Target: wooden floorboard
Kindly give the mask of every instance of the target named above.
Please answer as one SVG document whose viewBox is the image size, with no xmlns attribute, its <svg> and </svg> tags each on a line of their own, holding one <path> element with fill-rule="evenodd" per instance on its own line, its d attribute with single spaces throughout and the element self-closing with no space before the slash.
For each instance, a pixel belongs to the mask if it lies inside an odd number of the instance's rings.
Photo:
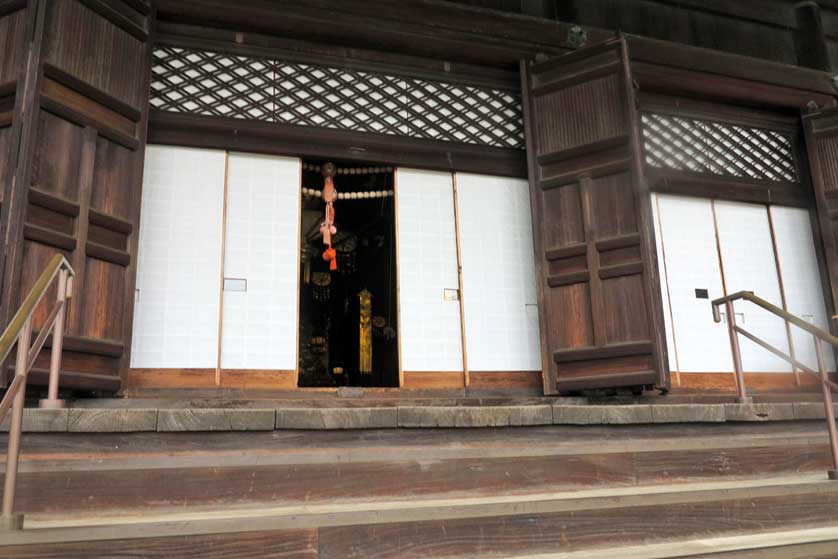
<svg viewBox="0 0 838 559">
<path fill-rule="evenodd" d="M 162 433 L 151 432 L 133 433 L 26 433 L 22 440 L 22 461 L 52 456 L 71 458 L 80 455 L 85 459 L 130 453 L 162 452 L 167 453 L 271 450 L 275 452 L 301 452 L 324 449 L 365 449 L 430 447 L 435 448 L 542 448 L 546 446 L 593 443 L 604 446 L 635 441 L 664 440 L 689 440 L 701 437 L 720 437 L 731 441 L 746 440 L 752 437 L 819 437 L 825 433 L 825 424 L 821 419 L 809 422 L 670 424 L 612 426 L 574 426 L 562 425 L 499 429 L 394 429 L 327 431 L 214 432 Z M 0 432 L 0 450 L 5 450 L 7 434 Z"/>
<path fill-rule="evenodd" d="M 62 512 L 200 505 L 225 506 L 267 501 L 277 504 L 339 502 L 401 498 L 474 496 L 578 489 L 582 487 L 613 487 L 681 481 L 739 478 L 826 471 L 830 463 L 827 445 L 816 448 L 766 448 L 659 454 L 655 453 L 610 454 L 499 459 L 486 459 L 305 465 L 269 467 L 154 469 L 149 470 L 33 473 L 20 473 L 16 509 L 20 513 Z"/>
<path fill-rule="evenodd" d="M 185 558 L 218 559 L 314 559 L 318 558 L 317 539 L 317 530 L 272 531 L 158 538 L 134 539 L 100 542 L 79 542 L 55 544 L 4 547 L 0 546 L 0 558 L 17 559 L 122 559 L 128 558 L 159 559 Z"/>
<path fill-rule="evenodd" d="M 319 530 L 320 559 L 423 559 L 429 557 L 478 557 L 485 559 L 519 554 L 523 550 L 530 554 L 578 549 L 587 546 L 639 543 L 661 538 L 688 537 L 745 530 L 768 530 L 833 522 L 838 499 L 835 495 L 821 495 L 681 504 L 658 507 L 643 507 L 616 509 L 605 511 L 583 511 L 533 516 L 526 515 L 490 518 L 325 528 Z"/>
</svg>

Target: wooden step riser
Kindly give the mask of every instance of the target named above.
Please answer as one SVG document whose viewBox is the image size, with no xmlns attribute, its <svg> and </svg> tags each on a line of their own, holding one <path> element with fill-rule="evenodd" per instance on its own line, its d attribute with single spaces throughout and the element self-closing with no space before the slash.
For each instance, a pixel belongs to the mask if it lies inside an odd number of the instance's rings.
<svg viewBox="0 0 838 559">
<path fill-rule="evenodd" d="M 202 535 L 27 545 L 0 548 L 0 558 L 87 557 L 211 557 L 343 559 L 420 559 L 428 557 L 479 557 L 483 559 L 577 550 L 601 546 L 631 545 L 666 538 L 692 538 L 727 535 L 745 532 L 792 529 L 796 526 L 834 523 L 838 491 L 808 494 L 592 510 L 580 510 L 557 513 L 344 526 Z"/>
<path fill-rule="evenodd" d="M 207 457 L 207 467 L 130 469 L 123 470 L 31 472 L 19 475 L 16 510 L 23 513 L 89 511 L 163 506 L 218 505 L 254 502 L 271 502 L 277 505 L 288 504 L 437 496 L 484 495 L 519 492 L 546 492 L 589 487 L 646 485 L 665 482 L 783 475 L 792 473 L 825 471 L 830 463 L 826 445 L 801 445 L 660 452 L 639 452 L 470 459 L 390 461 L 234 467 L 212 467 L 211 457 Z"/>
<path fill-rule="evenodd" d="M 553 514 L 366 526 L 325 528 L 318 532 L 319 559 L 416 559 L 453 556 L 491 558 L 527 553 L 536 554 L 607 545 L 634 544 L 666 538 L 698 537 L 744 531 L 789 529 L 793 527 L 834 522 L 838 496 L 833 494 L 793 496 L 616 509 L 572 512 Z"/>
</svg>

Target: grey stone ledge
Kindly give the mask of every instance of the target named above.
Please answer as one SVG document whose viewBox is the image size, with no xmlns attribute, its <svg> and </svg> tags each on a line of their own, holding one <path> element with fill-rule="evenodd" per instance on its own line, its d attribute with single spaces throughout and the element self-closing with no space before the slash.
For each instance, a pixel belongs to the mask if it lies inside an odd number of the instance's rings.
<svg viewBox="0 0 838 559">
<path fill-rule="evenodd" d="M 584 406 L 559 404 L 553 406 L 553 424 L 589 425 L 610 424 L 618 425 L 652 423 L 652 405 L 629 405 L 619 406 L 597 405 L 588 405 Z"/>
<path fill-rule="evenodd" d="M 716 422 L 726 422 L 725 404 L 673 404 L 671 405 L 652 405 L 652 423 L 693 423 Z"/>
<path fill-rule="evenodd" d="M 236 431 L 273 430 L 275 426 L 275 417 L 276 413 L 274 409 L 158 409 L 157 431 L 163 432 L 174 431 Z"/>
<path fill-rule="evenodd" d="M 826 415 L 823 402 L 798 402 L 793 404 L 794 408 L 794 418 L 800 420 L 825 419 Z M 838 405 L 834 405 L 836 413 L 836 417 L 838 417 Z"/>
<path fill-rule="evenodd" d="M 526 406 L 499 406 L 489 407 L 467 406 L 444 406 L 434 407 L 412 406 L 399 406 L 398 411 L 398 426 L 410 428 L 444 427 L 455 428 L 523 426 L 550 425 L 553 421 L 552 409 L 550 405 L 530 405 Z"/>
<path fill-rule="evenodd" d="M 24 408 L 22 427 L 22 432 L 66 432 L 68 427 L 68 409 L 54 409 Z M 10 409 L 7 415 L 0 427 L 0 432 L 9 432 L 12 411 Z"/>
<path fill-rule="evenodd" d="M 398 413 L 396 407 L 377 407 L 373 408 L 285 408 L 276 410 L 276 429 L 302 429 L 323 430 L 393 428 L 398 426 Z"/>
<path fill-rule="evenodd" d="M 68 431 L 73 432 L 134 432 L 153 431 L 157 430 L 158 414 L 158 409 L 97 409 L 69 408 Z"/>
<path fill-rule="evenodd" d="M 795 412 L 793 403 L 756 403 L 754 404 L 724 404 L 725 417 L 726 421 L 739 422 L 780 421 L 795 419 Z"/>
</svg>

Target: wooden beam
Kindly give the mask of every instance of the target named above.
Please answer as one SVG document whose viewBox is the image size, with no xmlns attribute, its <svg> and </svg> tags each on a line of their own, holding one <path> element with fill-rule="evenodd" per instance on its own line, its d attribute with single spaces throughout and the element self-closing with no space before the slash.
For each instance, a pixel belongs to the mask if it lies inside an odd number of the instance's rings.
<svg viewBox="0 0 838 559">
<path fill-rule="evenodd" d="M 140 146 L 136 136 L 136 124 L 129 119 L 93 100 L 49 78 L 45 78 L 42 83 L 41 96 L 41 104 L 47 109 L 78 124 L 85 126 L 92 126 L 98 130 L 100 134 L 129 149 L 135 150 Z"/>
<path fill-rule="evenodd" d="M 95 87 L 50 63 L 44 63 L 43 68 L 45 76 L 115 112 L 134 122 L 138 122 L 141 117 L 141 111 L 130 105 Z"/>
<path fill-rule="evenodd" d="M 831 96 L 836 93 L 829 73 L 710 49 L 680 44 L 633 35 L 626 35 L 632 62 L 637 62 L 710 74 L 809 92 L 813 95 Z"/>
<path fill-rule="evenodd" d="M 301 157 L 316 157 L 369 160 L 397 166 L 407 166 L 437 170 L 470 172 L 503 176 L 526 177 L 524 150 L 403 137 L 381 134 L 206 116 L 172 113 L 155 110 L 151 112 L 148 142 L 152 143 L 244 151 Z"/>
</svg>

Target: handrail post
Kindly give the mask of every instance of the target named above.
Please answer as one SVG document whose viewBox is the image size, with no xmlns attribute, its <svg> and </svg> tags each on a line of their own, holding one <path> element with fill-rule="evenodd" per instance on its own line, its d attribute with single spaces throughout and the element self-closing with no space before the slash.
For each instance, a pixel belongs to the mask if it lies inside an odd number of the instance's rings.
<svg viewBox="0 0 838 559">
<path fill-rule="evenodd" d="M 0 518 L 0 527 L 10 530 L 22 528 L 22 516 L 13 514 L 17 473 L 18 468 L 25 397 L 25 380 L 28 370 L 28 356 L 31 339 L 32 320 L 30 316 L 25 322 L 18 338 L 15 375 L 24 377 L 24 383 L 19 389 L 14 398 L 9 432 L 2 506 L 2 514 Z"/>
<path fill-rule="evenodd" d="M 53 329 L 50 365 L 48 389 L 48 397 L 39 401 L 39 408 L 55 409 L 64 407 L 64 401 L 58 398 L 59 381 L 63 344 L 64 330 L 67 302 L 68 273 L 66 269 L 61 269 L 59 273 L 57 291 L 57 304 L 60 305 Z"/>
<path fill-rule="evenodd" d="M 747 395 L 738 336 L 735 329 L 736 325 L 733 303 L 727 300 L 725 303 L 731 349 L 733 354 L 734 364 L 737 386 L 737 403 L 752 403 L 752 398 Z"/>
<path fill-rule="evenodd" d="M 829 479 L 834 480 L 838 480 L 838 430 L 836 426 L 835 412 L 832 400 L 832 395 L 831 390 L 827 383 L 828 379 L 827 367 L 824 359 L 823 342 L 819 337 L 813 336 L 815 341 L 818 364 L 824 401 L 825 414 L 829 436 L 832 458 L 833 469 L 828 472 Z"/>
</svg>

